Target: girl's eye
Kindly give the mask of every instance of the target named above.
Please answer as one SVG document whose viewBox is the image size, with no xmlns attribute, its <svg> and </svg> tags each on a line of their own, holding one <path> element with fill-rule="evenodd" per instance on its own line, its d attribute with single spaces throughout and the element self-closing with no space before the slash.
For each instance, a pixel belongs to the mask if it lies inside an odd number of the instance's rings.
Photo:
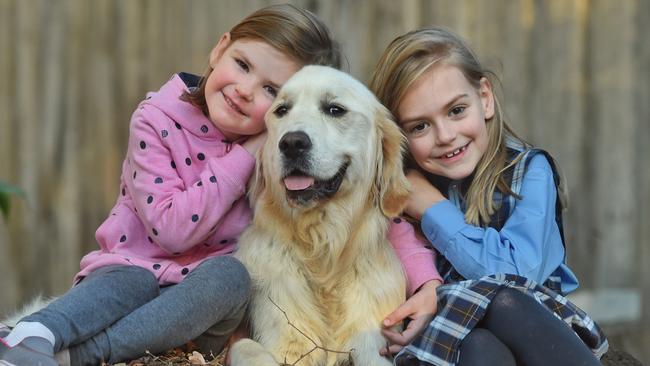
<svg viewBox="0 0 650 366">
<path fill-rule="evenodd" d="M 249 71 L 249 67 L 248 66 L 245 62 L 240 59 L 237 59 L 236 57 L 235 61 L 239 67 L 243 70 L 247 72 Z"/>
<path fill-rule="evenodd" d="M 453 106 L 449 113 L 450 116 L 456 116 L 460 115 L 466 110 L 466 106 Z"/>
<path fill-rule="evenodd" d="M 409 134 L 414 135 L 421 133 L 426 130 L 426 128 L 430 125 L 426 122 L 419 122 L 409 127 L 408 132 Z"/>
<path fill-rule="evenodd" d="M 276 88 L 266 85 L 268 86 L 264 86 L 265 91 L 271 96 L 274 98 L 277 96 L 277 92 Z"/>
</svg>

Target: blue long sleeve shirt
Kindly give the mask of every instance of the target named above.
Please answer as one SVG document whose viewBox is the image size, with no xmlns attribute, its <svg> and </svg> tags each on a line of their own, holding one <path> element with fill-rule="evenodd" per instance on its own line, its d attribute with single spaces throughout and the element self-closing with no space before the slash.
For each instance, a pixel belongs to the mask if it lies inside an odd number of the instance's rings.
<svg viewBox="0 0 650 366">
<path fill-rule="evenodd" d="M 524 175 L 520 194 L 523 199 L 517 200 L 510 216 L 499 231 L 490 227 L 484 228 L 467 224 L 462 211 L 448 200 L 444 200 L 433 205 L 426 210 L 421 221 L 423 233 L 437 250 L 446 257 L 458 272 L 467 279 L 475 279 L 487 275 L 499 273 L 508 273 L 523 276 L 542 284 L 551 275 L 560 276 L 562 292 L 566 294 L 578 288 L 577 278 L 564 262 L 565 250 L 555 218 L 555 207 L 557 195 L 551 166 L 543 155 L 539 154 L 532 158 Z"/>
</svg>

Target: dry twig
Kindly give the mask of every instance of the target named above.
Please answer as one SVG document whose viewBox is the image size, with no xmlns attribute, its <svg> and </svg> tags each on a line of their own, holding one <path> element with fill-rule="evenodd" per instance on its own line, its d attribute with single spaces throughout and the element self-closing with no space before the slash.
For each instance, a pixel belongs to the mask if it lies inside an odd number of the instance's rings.
<svg viewBox="0 0 650 366">
<path fill-rule="evenodd" d="M 290 320 L 286 312 L 275 302 L 268 296 L 269 301 L 280 311 L 281 311 L 287 321 L 288 325 L 297 331 L 306 338 L 313 344 L 313 348 L 303 354 L 296 360 L 292 363 L 287 363 L 286 356 L 284 362 L 280 366 L 293 366 L 297 365 L 299 361 L 306 357 L 313 352 L 317 350 L 322 350 L 327 353 L 330 352 L 340 354 L 348 354 L 349 363 L 352 364 L 352 353 L 354 349 L 349 350 L 351 351 L 341 351 L 329 349 L 319 345 L 309 336 L 304 332 L 295 326 Z"/>
</svg>

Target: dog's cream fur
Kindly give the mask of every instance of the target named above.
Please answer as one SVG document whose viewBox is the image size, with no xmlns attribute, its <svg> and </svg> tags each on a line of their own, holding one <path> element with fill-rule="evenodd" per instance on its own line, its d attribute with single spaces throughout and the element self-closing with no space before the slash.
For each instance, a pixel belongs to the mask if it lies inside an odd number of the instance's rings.
<svg viewBox="0 0 650 366">
<path fill-rule="evenodd" d="M 0 323 L 4 324 L 10 327 L 15 327 L 19 320 L 26 316 L 31 314 L 44 308 L 57 298 L 53 297 L 45 297 L 38 295 L 28 303 L 18 310 L 12 313 L 1 320 Z"/>
<path fill-rule="evenodd" d="M 378 350 L 387 343 L 380 333 L 382 319 L 405 300 L 405 280 L 402 268 L 387 238 L 389 218 L 401 213 L 408 196 L 408 184 L 402 172 L 402 157 L 404 138 L 387 111 L 364 85 L 343 72 L 320 66 L 307 66 L 297 73 L 285 84 L 266 116 L 269 137 L 262 149 L 251 191 L 251 201 L 255 206 L 254 224 L 241 236 L 237 256 L 249 270 L 254 285 L 250 307 L 250 323 L 252 338 L 237 341 L 231 348 L 231 366 L 276 366 L 283 363 L 300 365 L 313 366 L 348 365 L 351 358 L 356 366 L 392 365 L 388 359 L 380 357 Z M 302 171 L 318 180 L 326 180 L 341 172 L 342 166 L 349 164 L 338 189 L 333 195 L 314 199 L 291 199 L 283 182 L 289 160 L 279 147 L 286 133 L 301 131 L 309 137 L 312 146 L 301 155 Z M 345 353 L 327 352 L 314 346 Z"/>
</svg>

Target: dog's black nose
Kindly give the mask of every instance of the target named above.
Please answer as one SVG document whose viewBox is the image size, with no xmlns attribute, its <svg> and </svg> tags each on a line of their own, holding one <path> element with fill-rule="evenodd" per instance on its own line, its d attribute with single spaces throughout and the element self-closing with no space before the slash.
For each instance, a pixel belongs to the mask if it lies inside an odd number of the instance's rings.
<svg viewBox="0 0 650 366">
<path fill-rule="evenodd" d="M 278 146 L 281 152 L 287 157 L 293 158 L 305 153 L 312 147 L 312 143 L 308 135 L 301 131 L 287 132 L 280 140 Z"/>
</svg>

